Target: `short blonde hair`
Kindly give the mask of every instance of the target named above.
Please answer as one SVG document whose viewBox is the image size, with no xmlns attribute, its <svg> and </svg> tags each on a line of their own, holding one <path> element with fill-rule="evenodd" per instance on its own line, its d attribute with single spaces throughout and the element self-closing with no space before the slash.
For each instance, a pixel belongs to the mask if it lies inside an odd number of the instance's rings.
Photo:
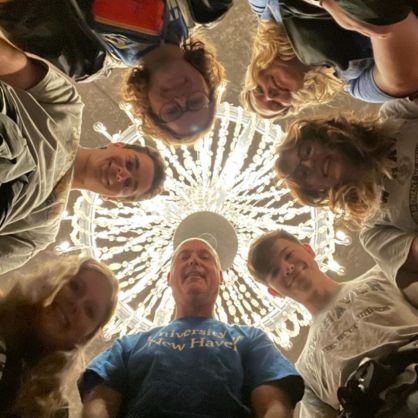
<svg viewBox="0 0 418 418">
<path fill-rule="evenodd" d="M 377 209 L 380 202 L 380 189 L 384 177 L 391 178 L 391 171 L 395 164 L 390 155 L 395 143 L 395 139 L 387 133 L 387 128 L 370 118 L 361 121 L 350 115 L 326 119 L 322 118 L 301 120 L 295 122 L 291 125 L 285 138 L 277 149 L 278 156 L 275 163 L 275 170 L 279 179 L 289 188 L 292 194 L 300 203 L 311 206 L 327 206 L 334 211 L 342 211 L 347 219 L 351 220 L 353 224 L 358 226 Z M 304 141 L 311 141 L 341 152 L 351 161 L 361 167 L 365 167 L 367 171 L 361 180 L 338 185 L 325 193 L 321 193 L 302 184 L 288 172 L 286 156 L 288 152 L 298 149 Z"/>
<path fill-rule="evenodd" d="M 224 68 L 217 58 L 214 47 L 200 35 L 195 34 L 188 38 L 181 46 L 184 51 L 184 58 L 202 74 L 211 92 L 212 100 L 211 117 L 208 125 L 200 131 L 191 135 L 179 136 L 167 128 L 163 125 L 159 124 L 151 108 L 148 97 L 149 72 L 145 66 L 140 64 L 128 72 L 124 83 L 122 92 L 125 100 L 132 105 L 134 113 L 142 122 L 142 129 L 144 133 L 156 139 L 159 139 L 170 145 L 183 145 L 192 144 L 211 130 L 213 125 L 218 101 L 219 88 L 224 81 Z"/>
<path fill-rule="evenodd" d="M 328 103 L 338 92 L 342 90 L 344 83 L 334 75 L 335 69 L 322 66 L 317 66 L 309 70 L 305 75 L 304 84 L 303 88 L 292 94 L 293 99 L 290 106 L 279 110 L 274 114 L 267 114 L 258 106 L 254 97 L 254 92 L 258 84 L 259 73 L 266 68 L 276 60 L 289 61 L 296 57 L 293 49 L 288 38 L 283 25 L 277 23 L 272 21 L 266 21 L 260 20 L 257 29 L 254 39 L 251 60 L 246 73 L 244 88 L 241 94 L 241 100 L 246 109 L 259 115 L 260 117 L 268 119 L 277 119 L 296 114 L 306 107 L 313 105 Z"/>
</svg>

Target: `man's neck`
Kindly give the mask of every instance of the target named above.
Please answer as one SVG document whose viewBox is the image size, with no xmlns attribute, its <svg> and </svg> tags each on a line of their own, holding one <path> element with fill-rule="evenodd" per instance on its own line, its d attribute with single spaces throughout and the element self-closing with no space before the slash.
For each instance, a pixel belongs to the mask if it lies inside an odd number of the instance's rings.
<svg viewBox="0 0 418 418">
<path fill-rule="evenodd" d="M 190 305 L 186 306 L 176 306 L 175 320 L 184 317 L 198 317 L 213 318 L 213 311 L 214 307 L 211 303 L 210 305 L 198 306 L 194 306 Z"/>
<path fill-rule="evenodd" d="M 89 148 L 79 147 L 76 156 L 74 164 L 74 173 L 72 185 L 72 189 L 84 189 L 84 179 L 86 178 L 87 172 L 88 163 L 90 156 Z"/>
<path fill-rule="evenodd" d="M 324 279 L 321 283 L 321 286 L 317 287 L 310 293 L 308 298 L 304 301 L 302 303 L 308 310 L 314 316 L 321 312 L 335 297 L 341 289 L 341 285 L 333 280 L 333 279 L 323 273 Z"/>
</svg>

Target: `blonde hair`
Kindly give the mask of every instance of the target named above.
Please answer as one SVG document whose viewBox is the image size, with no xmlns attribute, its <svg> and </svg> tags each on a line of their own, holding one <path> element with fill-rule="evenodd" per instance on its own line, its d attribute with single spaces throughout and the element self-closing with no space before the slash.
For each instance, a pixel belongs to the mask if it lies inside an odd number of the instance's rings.
<svg viewBox="0 0 418 418">
<path fill-rule="evenodd" d="M 142 129 L 144 133 L 156 139 L 159 139 L 170 145 L 185 145 L 194 143 L 212 129 L 217 106 L 219 88 L 225 79 L 223 66 L 217 59 L 214 47 L 200 35 L 194 34 L 181 44 L 181 47 L 184 51 L 184 59 L 187 61 L 200 72 L 208 85 L 211 92 L 212 101 L 211 116 L 208 125 L 198 132 L 190 135 L 177 135 L 168 128 L 158 122 L 156 116 L 152 110 L 148 97 L 149 71 L 145 66 L 140 64 L 128 72 L 124 81 L 122 93 L 125 100 L 132 105 L 134 114 L 142 121 Z"/>
<path fill-rule="evenodd" d="M 21 418 L 52 418 L 59 411 L 66 407 L 67 403 L 64 394 L 68 377 L 78 370 L 83 356 L 82 347 L 92 340 L 101 328 L 109 321 L 116 307 L 118 290 L 118 283 L 113 273 L 103 264 L 91 258 L 81 258 L 78 254 L 69 253 L 56 256 L 47 261 L 42 260 L 42 266 L 37 267 L 37 271 L 30 274 L 22 275 L 19 271 L 13 273 L 12 280 L 19 281 L 3 299 L 0 305 L 0 322 L 11 321 L 18 322 L 19 315 L 26 307 L 37 306 L 46 307 L 52 303 L 55 297 L 65 284 L 82 269 L 89 269 L 97 271 L 103 275 L 111 286 L 111 296 L 103 319 L 95 331 L 89 335 L 81 345 L 67 351 L 60 351 L 44 352 L 27 362 L 22 373 L 22 382 L 19 387 L 11 413 L 16 414 Z"/>
<path fill-rule="evenodd" d="M 277 149 L 278 157 L 275 163 L 275 168 L 277 175 L 300 203 L 312 206 L 327 206 L 337 213 L 342 212 L 346 218 L 352 221 L 354 225 L 360 226 L 365 219 L 376 211 L 380 203 L 382 182 L 385 177 L 391 178 L 395 162 L 390 157 L 396 140 L 387 133 L 388 127 L 384 127 L 372 119 L 360 121 L 350 116 L 340 116 L 330 119 L 300 120 L 292 123 L 284 140 Z M 303 141 L 310 141 L 338 151 L 359 167 L 366 169 L 364 176 L 357 181 L 340 184 L 323 193 L 300 183 L 289 171 L 286 157 L 288 152 L 298 150 Z"/>
<path fill-rule="evenodd" d="M 267 114 L 258 106 L 254 97 L 254 92 L 258 84 L 259 73 L 266 68 L 276 60 L 289 61 L 296 57 L 296 56 L 285 31 L 284 26 L 272 21 L 266 21 L 260 20 L 257 29 L 253 44 L 252 55 L 250 63 L 247 69 L 243 90 L 241 94 L 241 99 L 246 109 L 255 113 L 264 118 L 271 119 L 277 119 L 296 114 L 306 107 L 311 105 L 324 104 L 330 101 L 338 92 L 342 90 L 344 83 L 334 75 L 336 69 L 323 66 L 316 66 L 308 71 L 305 75 L 303 88 L 291 95 L 293 99 L 291 105 L 278 110 L 276 114 Z"/>
</svg>

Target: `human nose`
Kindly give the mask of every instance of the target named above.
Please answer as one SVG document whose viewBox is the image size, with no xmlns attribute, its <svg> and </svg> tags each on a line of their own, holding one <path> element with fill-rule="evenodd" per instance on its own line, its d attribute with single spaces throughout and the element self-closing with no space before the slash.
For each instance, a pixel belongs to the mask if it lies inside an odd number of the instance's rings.
<svg viewBox="0 0 418 418">
<path fill-rule="evenodd" d="M 294 264 L 289 262 L 286 262 L 284 270 L 284 275 L 287 276 L 291 276 L 293 274 L 294 270 Z"/>
<path fill-rule="evenodd" d="M 191 265 L 198 265 L 200 261 L 198 255 L 196 254 L 191 254 L 191 255 L 188 260 L 188 264 Z"/>
<path fill-rule="evenodd" d="M 119 167 L 116 173 L 116 179 L 118 182 L 122 182 L 130 175 L 127 169 L 123 167 Z"/>
</svg>

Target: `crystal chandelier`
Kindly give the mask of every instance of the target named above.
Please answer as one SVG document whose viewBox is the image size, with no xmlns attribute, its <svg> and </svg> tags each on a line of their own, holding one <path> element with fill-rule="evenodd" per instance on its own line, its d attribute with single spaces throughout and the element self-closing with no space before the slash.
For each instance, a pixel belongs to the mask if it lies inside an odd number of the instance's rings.
<svg viewBox="0 0 418 418">
<path fill-rule="evenodd" d="M 129 204 L 105 201 L 93 193 L 85 192 L 77 199 L 71 219 L 73 230 L 71 238 L 75 246 L 86 248 L 88 253 L 109 265 L 120 282 L 119 305 L 115 316 L 105 332 L 108 337 L 146 330 L 169 322 L 173 318 L 174 302 L 167 281 L 175 234 L 180 231 L 179 225 L 196 214 L 204 219 L 219 218 L 222 224 L 217 228 L 224 231 L 223 222 L 230 226 L 236 245 L 229 264 L 215 309 L 215 316 L 224 322 L 254 325 L 265 330 L 279 346 L 290 348 L 292 338 L 298 334 L 300 327 L 309 323 L 310 315 L 303 307 L 290 299 L 271 297 L 263 286 L 253 281 L 246 267 L 246 258 L 251 241 L 266 231 L 282 228 L 304 240 L 309 240 L 317 255 L 317 260 L 322 270 L 333 270 L 342 273 L 343 269 L 334 259 L 335 244 L 349 244 L 347 236 L 340 231 L 336 235 L 334 229 L 334 215 L 326 210 L 303 207 L 295 203 L 286 188 L 277 188 L 272 168 L 277 144 L 281 141 L 282 132 L 279 126 L 258 119 L 239 108 L 223 102 L 218 112 L 216 125 L 213 130 L 193 146 L 175 148 L 156 140 L 154 145 L 162 154 L 167 164 L 167 177 L 164 193 L 150 200 Z M 112 141 L 145 144 L 138 122 L 130 113 L 126 106 L 121 106 L 127 113 L 133 123 L 123 132 L 111 136 L 100 122 L 94 128 Z M 203 229 L 196 235 L 204 237 L 205 221 L 196 221 L 187 228 Z M 206 235 L 213 236 L 209 229 Z"/>
</svg>

